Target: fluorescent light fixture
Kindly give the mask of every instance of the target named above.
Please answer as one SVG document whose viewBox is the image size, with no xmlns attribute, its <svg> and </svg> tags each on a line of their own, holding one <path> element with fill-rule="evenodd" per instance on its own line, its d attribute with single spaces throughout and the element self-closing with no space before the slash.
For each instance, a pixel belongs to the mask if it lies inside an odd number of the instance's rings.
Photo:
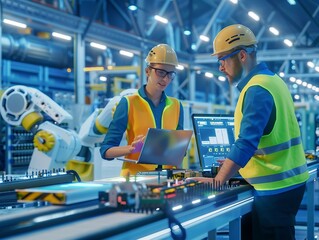
<svg viewBox="0 0 319 240">
<path fill-rule="evenodd" d="M 92 47 L 104 50 L 106 50 L 107 47 L 104 45 L 93 42 L 91 42 L 90 45 Z"/>
<path fill-rule="evenodd" d="M 191 35 L 191 31 L 189 30 L 184 30 L 184 35 L 188 36 Z"/>
<path fill-rule="evenodd" d="M 308 61 L 307 64 L 308 67 L 313 68 L 315 67 L 315 65 L 312 61 Z"/>
<path fill-rule="evenodd" d="M 269 31 L 275 35 L 278 36 L 279 35 L 279 31 L 274 27 L 269 27 Z"/>
<path fill-rule="evenodd" d="M 287 2 L 291 5 L 296 5 L 296 1 L 294 0 L 287 0 Z"/>
<path fill-rule="evenodd" d="M 223 82 L 226 81 L 226 77 L 222 76 L 220 76 L 219 75 L 218 80 Z"/>
<path fill-rule="evenodd" d="M 165 24 L 169 23 L 167 22 L 169 21 L 165 18 L 158 15 L 156 15 L 155 14 L 154 19 Z"/>
<path fill-rule="evenodd" d="M 120 50 L 119 53 L 124 56 L 131 57 L 135 56 L 134 55 L 133 53 L 123 50 Z"/>
<path fill-rule="evenodd" d="M 210 38 L 204 35 L 200 35 L 200 37 L 199 37 L 202 41 L 207 42 L 209 42 Z"/>
<path fill-rule="evenodd" d="M 212 78 L 214 77 L 213 73 L 207 72 L 205 72 L 205 77 Z"/>
<path fill-rule="evenodd" d="M 289 47 L 292 47 L 293 45 L 292 41 L 291 41 L 288 39 L 284 39 L 284 43 Z"/>
<path fill-rule="evenodd" d="M 99 80 L 104 82 L 107 81 L 107 77 L 103 76 L 101 76 L 100 75 Z"/>
<path fill-rule="evenodd" d="M 136 5 L 130 5 L 129 7 L 128 5 L 128 9 L 132 11 L 136 11 L 138 9 Z"/>
<path fill-rule="evenodd" d="M 230 0 L 230 2 L 234 4 L 238 4 L 238 0 Z"/>
<path fill-rule="evenodd" d="M 253 11 L 249 11 L 248 14 L 250 17 L 256 21 L 259 21 L 260 19 L 260 17 L 255 13 Z"/>
<path fill-rule="evenodd" d="M 23 29 L 27 28 L 27 25 L 22 23 L 7 19 L 4 19 L 3 22 L 7 24 L 21 28 L 25 28 Z"/>
<path fill-rule="evenodd" d="M 179 64 L 180 65 L 177 65 L 176 69 L 180 70 L 184 70 L 184 66 Z"/>
<path fill-rule="evenodd" d="M 67 35 L 56 32 L 52 32 L 52 36 L 58 38 L 69 41 L 73 38 L 72 37 Z"/>
</svg>

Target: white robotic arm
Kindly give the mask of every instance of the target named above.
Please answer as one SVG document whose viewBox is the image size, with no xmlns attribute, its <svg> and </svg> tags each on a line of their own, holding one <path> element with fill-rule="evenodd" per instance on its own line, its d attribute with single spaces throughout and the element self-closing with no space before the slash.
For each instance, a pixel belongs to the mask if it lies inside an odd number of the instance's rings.
<svg viewBox="0 0 319 240">
<path fill-rule="evenodd" d="M 28 131 L 35 127 L 38 122 L 42 121 L 43 117 L 41 113 L 42 111 L 44 112 L 57 123 L 61 123 L 67 120 L 72 120 L 72 116 L 62 108 L 49 97 L 38 90 L 33 88 L 19 85 L 8 88 L 1 97 L 1 109 L 0 107 L 1 114 L 4 120 L 11 125 L 16 126 L 22 126 Z"/>
<path fill-rule="evenodd" d="M 83 146 L 93 147 L 95 143 L 99 143 L 103 141 L 104 136 L 113 118 L 114 109 L 117 105 L 121 99 L 123 97 L 137 93 L 137 89 L 128 89 L 121 92 L 119 96 L 116 96 L 111 99 L 103 109 L 96 109 L 82 125 L 79 132 L 79 136 Z"/>
<path fill-rule="evenodd" d="M 76 133 L 74 132 L 60 127 L 55 124 L 48 121 L 43 122 L 43 117 L 42 112 L 45 112 L 54 122 L 61 123 L 67 121 L 72 120 L 72 116 L 50 98 L 38 90 L 33 88 L 18 85 L 9 88 L 4 92 L 1 98 L 0 112 L 4 120 L 9 124 L 13 126 L 21 126 L 26 130 L 34 133 L 34 150 L 29 167 L 29 171 L 38 170 L 51 170 L 55 168 L 60 168 L 64 167 L 65 163 L 76 155 L 81 150 L 81 143 Z"/>
</svg>

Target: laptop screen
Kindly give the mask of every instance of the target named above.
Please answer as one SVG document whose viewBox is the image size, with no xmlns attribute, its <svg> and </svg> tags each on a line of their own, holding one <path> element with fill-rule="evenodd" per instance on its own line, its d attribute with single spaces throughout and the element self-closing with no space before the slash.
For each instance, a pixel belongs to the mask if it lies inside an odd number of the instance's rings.
<svg viewBox="0 0 319 240">
<path fill-rule="evenodd" d="M 175 166 L 180 167 L 187 150 L 190 140 L 192 136 L 193 132 L 192 130 L 171 130 L 161 129 L 149 128 L 137 163 L 149 164 L 166 165 L 171 165 Z"/>
<path fill-rule="evenodd" d="M 234 119 L 233 115 L 223 114 L 192 114 L 192 120 L 195 134 L 195 138 L 198 152 L 200 165 L 203 171 L 210 171 L 213 164 L 218 164 L 219 160 L 224 160 L 234 142 Z"/>
</svg>

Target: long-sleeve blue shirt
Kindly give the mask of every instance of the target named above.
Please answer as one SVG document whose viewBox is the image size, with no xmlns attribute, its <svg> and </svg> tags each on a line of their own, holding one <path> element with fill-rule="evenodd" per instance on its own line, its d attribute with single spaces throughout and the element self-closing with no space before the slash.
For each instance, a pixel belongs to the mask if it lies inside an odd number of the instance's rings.
<svg viewBox="0 0 319 240">
<path fill-rule="evenodd" d="M 242 111 L 243 115 L 241 123 L 240 132 L 238 138 L 235 142 L 230 152 L 226 157 L 230 159 L 240 166 L 244 167 L 257 149 L 259 143 L 262 136 L 271 132 L 276 118 L 274 101 L 272 95 L 265 89 L 259 86 L 253 86 L 248 89 L 244 98 Z M 260 63 L 254 67 L 254 68 L 246 77 L 241 80 L 237 86 L 238 90 L 241 91 L 253 76 L 258 74 L 273 75 L 275 74 L 270 71 L 265 63 Z"/>
<path fill-rule="evenodd" d="M 101 146 L 100 151 L 102 157 L 104 157 L 106 151 L 110 148 L 115 146 L 119 146 L 127 127 L 128 123 L 128 103 L 126 98 L 122 98 L 119 103 L 114 114 L 113 119 L 110 125 L 107 133 Z M 163 91 L 161 98 L 159 105 L 155 106 L 151 100 L 147 96 L 145 92 L 145 85 L 139 89 L 138 92 L 143 99 L 145 99 L 148 103 L 154 116 L 155 121 L 156 125 L 156 128 L 162 128 L 161 123 L 163 111 L 166 105 L 166 95 Z M 184 121 L 184 116 L 182 104 L 180 104 L 180 111 L 179 120 L 177 128 L 179 130 L 183 129 Z M 143 121 L 143 119 L 140 120 Z M 113 158 L 109 159 L 110 160 Z"/>
</svg>

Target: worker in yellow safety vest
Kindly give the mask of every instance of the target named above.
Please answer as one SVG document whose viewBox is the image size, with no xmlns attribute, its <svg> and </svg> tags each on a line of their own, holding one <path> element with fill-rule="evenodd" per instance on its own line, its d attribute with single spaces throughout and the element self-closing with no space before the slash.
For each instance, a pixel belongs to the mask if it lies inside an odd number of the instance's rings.
<svg viewBox="0 0 319 240">
<path fill-rule="evenodd" d="M 295 217 L 303 197 L 306 182 L 309 176 L 300 134 L 299 126 L 295 115 L 292 97 L 284 81 L 277 75 L 270 71 L 265 63 L 257 63 L 257 39 L 251 30 L 245 26 L 236 24 L 223 28 L 214 39 L 213 47 L 214 51 L 213 56 L 217 56 L 219 64 L 219 70 L 225 74 L 230 84 L 236 86 L 240 93 L 235 110 L 235 142 L 214 180 L 210 178 L 192 178 L 204 182 L 216 182 L 223 184 L 238 172 L 255 190 L 254 201 L 252 213 L 252 234 L 244 239 L 266 240 L 273 239 L 284 240 L 295 239 Z"/>
<path fill-rule="evenodd" d="M 147 64 L 145 71 L 147 78 L 147 83 L 139 89 L 137 93 L 123 98 L 121 100 L 116 108 L 113 119 L 100 149 L 101 157 L 107 160 L 112 160 L 118 157 L 125 156 L 126 159 L 137 160 L 148 128 L 158 128 L 175 130 L 179 130 L 183 129 L 184 120 L 183 119 L 183 110 L 181 102 L 175 98 L 166 95 L 165 90 L 170 84 L 176 76 L 176 67 L 178 64 L 177 56 L 174 50 L 168 44 L 159 44 L 150 50 L 145 60 Z M 122 167 L 121 176 L 134 175 L 140 172 L 151 171 L 155 170 L 156 165 L 148 164 L 138 164 L 128 161 L 124 161 Z M 119 146 L 124 133 L 126 133 L 127 145 L 123 146 Z M 165 167 L 171 168 L 170 165 Z"/>
</svg>

